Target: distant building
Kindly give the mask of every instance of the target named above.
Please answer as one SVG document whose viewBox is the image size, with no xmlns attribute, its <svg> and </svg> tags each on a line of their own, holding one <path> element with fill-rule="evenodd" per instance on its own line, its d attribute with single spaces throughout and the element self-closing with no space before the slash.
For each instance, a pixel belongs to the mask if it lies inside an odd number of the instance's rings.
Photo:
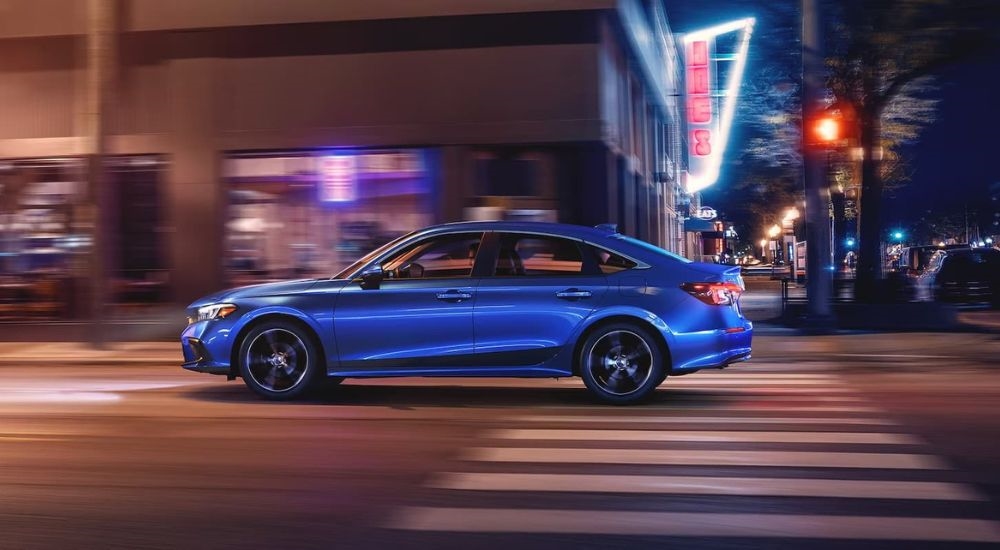
<svg viewBox="0 0 1000 550">
<path fill-rule="evenodd" d="M 477 218 L 531 218 L 584 224 L 617 223 L 622 231 L 681 254 L 699 255 L 684 238 L 681 175 L 684 168 L 680 54 L 659 0 L 440 0 L 433 2 L 388 2 L 369 0 L 250 2 L 238 0 L 108 0 L 105 9 L 117 17 L 111 46 L 102 53 L 115 61 L 106 114 L 112 207 L 102 215 L 112 226 L 109 258 L 117 299 L 182 301 L 237 282 L 330 274 L 380 241 L 430 223 Z M 40 269 L 78 273 L 71 252 L 88 248 L 86 158 L 92 149 L 86 131 L 89 99 L 86 3 L 75 0 L 16 0 L 7 3 L 0 25 L 0 180 L 7 205 L 3 215 L 23 218 L 16 235 L 4 239 L 7 250 L 46 249 L 30 262 L 8 262 L 5 272 L 12 276 Z"/>
</svg>

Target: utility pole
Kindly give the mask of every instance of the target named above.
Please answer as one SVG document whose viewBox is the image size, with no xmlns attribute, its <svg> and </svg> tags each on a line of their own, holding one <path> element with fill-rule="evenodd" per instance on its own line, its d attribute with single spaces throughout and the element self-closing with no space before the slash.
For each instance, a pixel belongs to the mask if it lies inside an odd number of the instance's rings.
<svg viewBox="0 0 1000 550">
<path fill-rule="evenodd" d="M 91 228 L 91 253 L 89 274 L 90 320 L 90 342 L 97 348 L 103 347 L 107 340 L 105 332 L 110 270 L 108 266 L 109 257 L 108 228 L 110 190 L 107 175 L 105 157 L 107 153 L 108 120 L 113 101 L 117 45 L 116 40 L 116 0 L 88 0 L 86 5 L 87 23 L 86 54 L 86 88 L 85 135 L 87 146 L 87 207 L 85 211 L 85 221 Z"/>
<path fill-rule="evenodd" d="M 824 52 L 821 28 L 820 0 L 802 0 L 803 93 L 802 91 L 804 182 L 806 200 L 805 223 L 807 247 L 806 269 L 807 283 L 807 329 L 818 332 L 830 331 L 834 324 L 830 301 L 832 292 L 831 251 L 831 236 L 828 204 L 829 196 L 827 177 L 828 167 L 827 148 L 818 144 L 812 137 L 816 132 L 816 126 L 822 107 L 821 100 L 824 87 Z"/>
</svg>

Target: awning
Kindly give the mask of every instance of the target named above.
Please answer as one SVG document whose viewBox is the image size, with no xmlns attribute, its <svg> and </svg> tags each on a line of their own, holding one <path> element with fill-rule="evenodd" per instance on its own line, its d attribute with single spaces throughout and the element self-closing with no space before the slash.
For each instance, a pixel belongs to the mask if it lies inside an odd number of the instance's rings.
<svg viewBox="0 0 1000 550">
<path fill-rule="evenodd" d="M 684 221 L 684 230 L 687 232 L 709 232 L 717 230 L 714 222 L 712 221 L 695 218 L 689 218 Z"/>
</svg>

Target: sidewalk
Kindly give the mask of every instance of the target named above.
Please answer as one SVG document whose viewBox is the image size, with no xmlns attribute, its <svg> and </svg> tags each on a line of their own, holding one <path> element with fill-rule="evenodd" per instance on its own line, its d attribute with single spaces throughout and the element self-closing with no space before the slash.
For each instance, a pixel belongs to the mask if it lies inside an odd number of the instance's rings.
<svg viewBox="0 0 1000 550">
<path fill-rule="evenodd" d="M 96 349 L 86 342 L 0 342 L 0 366 L 12 366 L 45 364 L 123 366 L 133 365 L 138 366 L 160 365 L 165 366 L 178 366 L 184 361 L 179 340 L 175 342 L 163 342 L 157 341 L 109 343 L 102 349 Z"/>
</svg>

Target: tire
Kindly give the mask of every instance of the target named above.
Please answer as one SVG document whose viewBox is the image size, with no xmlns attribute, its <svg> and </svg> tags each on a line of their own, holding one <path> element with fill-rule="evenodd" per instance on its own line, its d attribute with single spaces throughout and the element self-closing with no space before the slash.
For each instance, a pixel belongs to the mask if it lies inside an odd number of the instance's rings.
<svg viewBox="0 0 1000 550">
<path fill-rule="evenodd" d="M 316 344 L 308 333 L 295 324 L 282 321 L 268 321 L 256 326 L 249 331 L 240 343 L 238 359 L 239 370 L 244 383 L 259 396 L 272 400 L 291 400 L 299 397 L 311 389 L 324 373 L 324 362 Z"/>
<path fill-rule="evenodd" d="M 609 404 L 624 405 L 638 403 L 649 397 L 666 376 L 663 351 L 657 341 L 647 329 L 630 323 L 618 323 L 602 327 L 588 335 L 580 349 L 578 360 L 578 371 L 588 389 L 599 399 Z"/>
</svg>

